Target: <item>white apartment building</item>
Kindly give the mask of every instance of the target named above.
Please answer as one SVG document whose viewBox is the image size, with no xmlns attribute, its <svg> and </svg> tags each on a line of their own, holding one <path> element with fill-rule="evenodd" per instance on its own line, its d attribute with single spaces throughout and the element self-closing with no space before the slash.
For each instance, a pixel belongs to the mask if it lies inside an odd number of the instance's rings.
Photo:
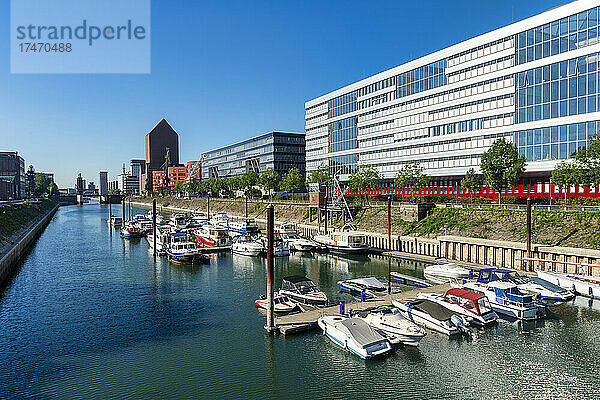
<svg viewBox="0 0 600 400">
<path fill-rule="evenodd" d="M 482 154 L 499 138 L 505 138 L 515 143 L 527 159 L 526 176 L 535 180 L 545 181 L 556 164 L 587 144 L 589 136 L 600 130 L 600 102 L 598 86 L 598 70 L 600 0 L 579 0 L 468 40 L 383 72 L 306 102 L 306 169 L 308 174 L 323 163 L 345 180 L 358 164 L 374 165 L 388 181 L 393 180 L 402 165 L 414 160 L 420 162 L 434 181 L 445 183 L 457 182 L 471 167 L 478 171 Z"/>
</svg>

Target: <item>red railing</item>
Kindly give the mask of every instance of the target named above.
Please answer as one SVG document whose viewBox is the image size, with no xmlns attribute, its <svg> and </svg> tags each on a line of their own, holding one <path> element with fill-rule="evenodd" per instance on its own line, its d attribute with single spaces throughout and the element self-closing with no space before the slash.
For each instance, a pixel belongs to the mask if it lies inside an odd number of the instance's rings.
<svg viewBox="0 0 600 400">
<path fill-rule="evenodd" d="M 523 197 L 557 199 L 567 199 L 568 203 L 573 198 L 587 197 L 586 198 L 600 198 L 600 185 L 597 185 L 592 188 L 577 186 L 562 190 L 551 184 L 528 184 L 505 189 L 501 192 L 496 192 L 482 185 L 477 191 L 472 192 L 459 186 L 428 186 L 415 188 L 401 187 L 390 187 L 367 189 L 360 191 L 352 191 L 348 189 L 343 189 L 343 195 L 348 196 L 384 196 L 388 195 L 405 196 L 467 197 L 497 199 L 498 196 L 505 197 Z M 333 190 L 332 195 L 339 195 L 341 191 Z"/>
</svg>

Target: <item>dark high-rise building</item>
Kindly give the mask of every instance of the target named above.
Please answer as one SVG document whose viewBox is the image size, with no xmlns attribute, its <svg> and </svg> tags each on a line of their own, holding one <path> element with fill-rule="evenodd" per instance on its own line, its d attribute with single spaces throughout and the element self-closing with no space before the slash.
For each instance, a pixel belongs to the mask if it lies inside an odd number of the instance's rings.
<svg viewBox="0 0 600 400">
<path fill-rule="evenodd" d="M 178 135 L 164 118 L 145 136 L 145 170 L 142 174 L 140 180 L 147 191 L 151 191 L 151 179 L 147 178 L 152 176 L 152 171 L 159 170 L 164 163 L 167 150 L 169 148 L 170 162 L 171 165 L 179 165 Z"/>
<path fill-rule="evenodd" d="M 25 194 L 25 162 L 23 158 L 18 155 L 18 152 L 0 152 L 0 181 L 3 181 L 3 197 L 10 198 L 22 198 Z"/>
</svg>

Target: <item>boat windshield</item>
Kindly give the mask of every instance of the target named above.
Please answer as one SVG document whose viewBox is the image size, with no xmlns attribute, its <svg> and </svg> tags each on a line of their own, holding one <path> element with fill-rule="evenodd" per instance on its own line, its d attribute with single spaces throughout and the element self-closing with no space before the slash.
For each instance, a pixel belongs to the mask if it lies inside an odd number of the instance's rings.
<svg viewBox="0 0 600 400">
<path fill-rule="evenodd" d="M 349 235 L 348 236 L 348 244 L 352 246 L 358 246 L 362 245 L 363 241 L 363 236 Z"/>
<path fill-rule="evenodd" d="M 477 302 L 480 312 L 482 315 L 488 313 L 492 311 L 492 310 L 491 306 L 487 297 L 482 297 L 484 298 L 480 298 Z"/>
</svg>

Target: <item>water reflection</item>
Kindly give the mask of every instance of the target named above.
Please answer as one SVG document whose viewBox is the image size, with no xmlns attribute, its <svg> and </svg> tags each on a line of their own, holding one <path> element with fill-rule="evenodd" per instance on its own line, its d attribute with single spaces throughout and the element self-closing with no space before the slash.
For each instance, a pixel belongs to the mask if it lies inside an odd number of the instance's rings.
<svg viewBox="0 0 600 400">
<path fill-rule="evenodd" d="M 40 239 L 11 285 L 0 296 L 0 398 L 288 398 L 292 399 L 390 397 L 409 399 L 436 398 L 454 399 L 473 398 L 600 398 L 597 380 L 600 362 L 600 302 L 579 298 L 570 303 L 552 307 L 553 318 L 527 325 L 503 320 L 495 326 L 474 332 L 472 340 L 453 340 L 430 331 L 418 348 L 400 348 L 390 357 L 365 364 L 318 334 L 310 333 L 287 337 L 264 335 L 264 317 L 255 310 L 254 300 L 266 290 L 264 259 L 224 254 L 211 256 L 210 265 L 174 266 L 161 257 L 154 258 L 145 240 L 125 241 L 107 224 L 107 209 L 96 205 L 61 208 Z M 388 259 L 371 255 L 369 261 L 322 254 L 317 256 L 297 255 L 275 259 L 275 288 L 286 275 L 307 275 L 334 301 L 347 295 L 338 293 L 337 280 L 372 275 L 385 282 L 388 274 Z M 424 263 L 393 259 L 392 270 L 421 277 Z"/>
</svg>

